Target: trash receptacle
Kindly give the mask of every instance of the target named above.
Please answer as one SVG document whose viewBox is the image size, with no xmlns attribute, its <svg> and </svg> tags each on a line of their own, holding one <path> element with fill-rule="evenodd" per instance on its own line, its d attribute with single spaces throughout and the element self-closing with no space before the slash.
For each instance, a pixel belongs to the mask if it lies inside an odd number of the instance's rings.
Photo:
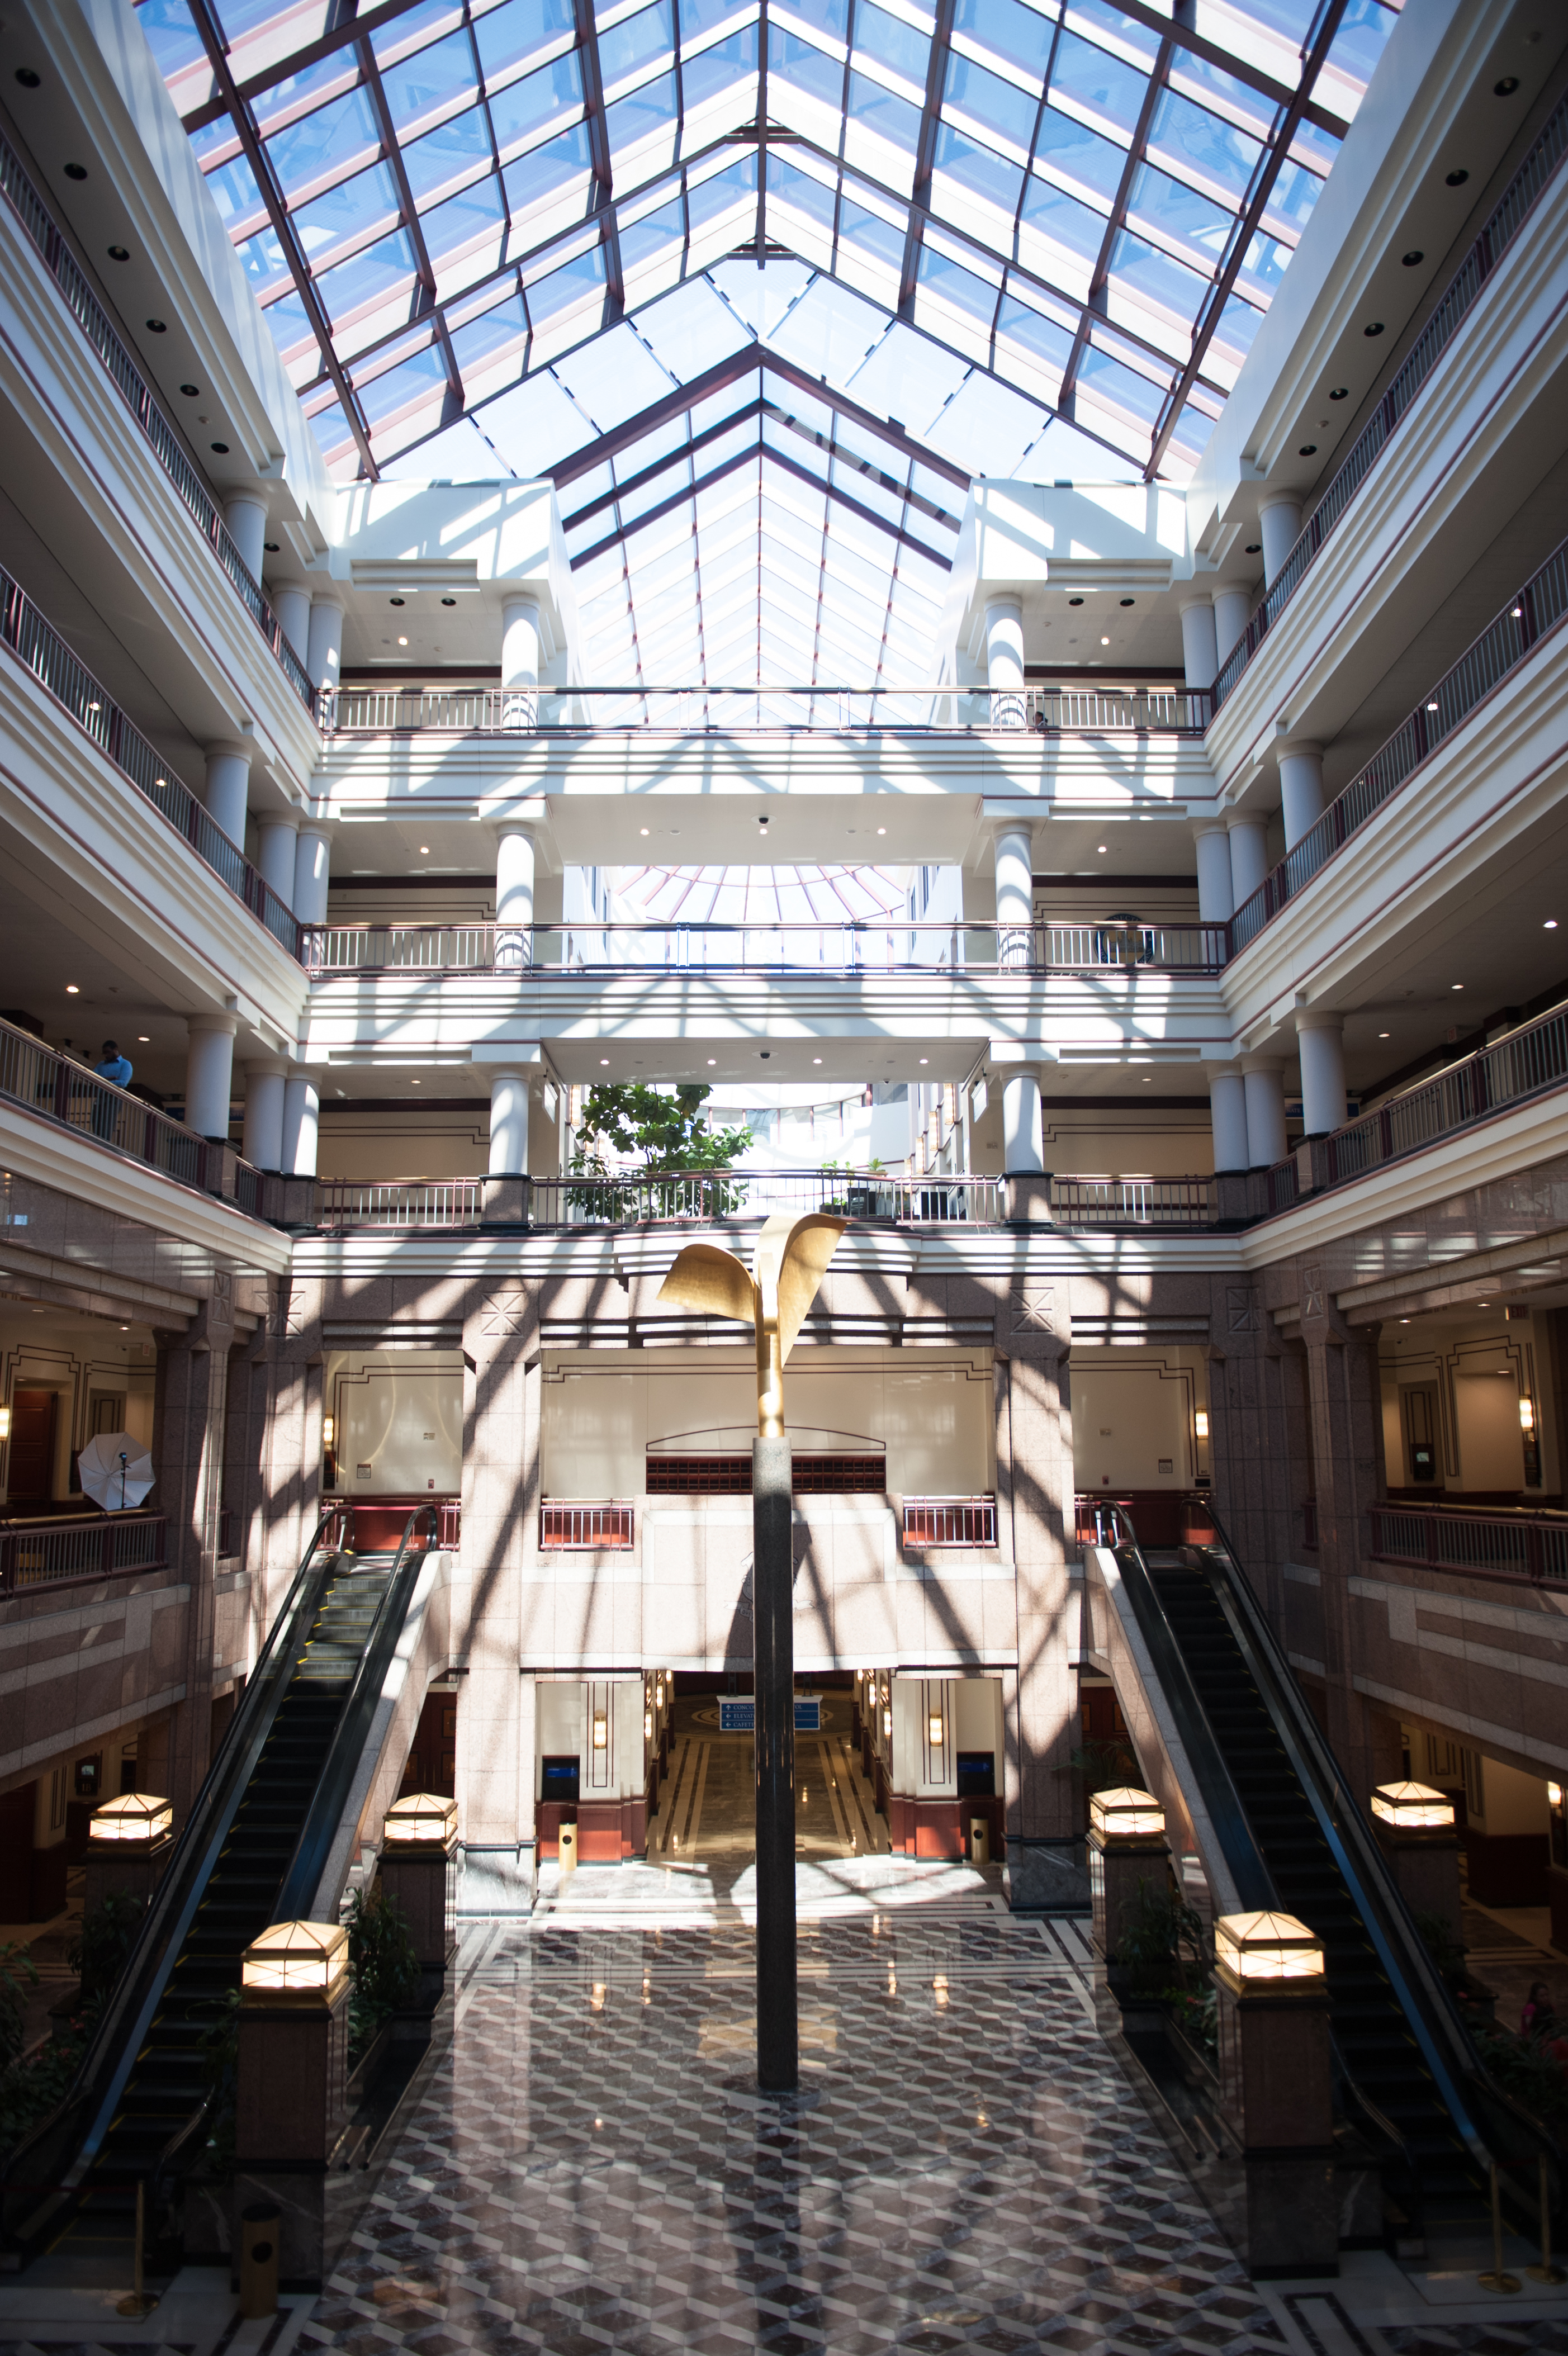
<svg viewBox="0 0 1568 2356">
<path fill-rule="evenodd" d="M 989 1820 L 983 1816 L 972 1817 L 969 1825 L 971 1862 L 977 1866 L 985 1866 L 990 1862 L 989 1850 Z"/>
<path fill-rule="evenodd" d="M 274 2204 L 264 2202 L 247 2206 L 242 2213 L 240 2243 L 240 2290 L 242 2317 L 247 2319 L 273 2317 L 278 2310 L 280 2211 Z"/>
<path fill-rule="evenodd" d="M 559 1870 L 563 1876 L 575 1869 L 577 1862 L 577 1828 L 575 1823 L 563 1822 L 559 1829 Z"/>
</svg>

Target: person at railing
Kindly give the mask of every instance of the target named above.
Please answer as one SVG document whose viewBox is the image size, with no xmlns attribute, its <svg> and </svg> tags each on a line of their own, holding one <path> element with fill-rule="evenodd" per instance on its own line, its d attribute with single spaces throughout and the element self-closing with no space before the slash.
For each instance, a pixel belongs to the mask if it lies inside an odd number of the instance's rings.
<svg viewBox="0 0 1568 2356">
<path fill-rule="evenodd" d="M 100 1058 L 94 1068 L 97 1076 L 122 1089 L 128 1088 L 134 1076 L 134 1066 L 113 1040 L 103 1042 Z"/>
<path fill-rule="evenodd" d="M 94 1076 L 118 1088 L 126 1087 L 133 1076 L 133 1066 L 113 1040 L 103 1044 L 100 1060 L 94 1067 Z M 93 1090 L 91 1126 L 94 1136 L 103 1141 L 113 1141 L 117 1126 L 117 1108 L 114 1098 L 102 1089 Z"/>
</svg>

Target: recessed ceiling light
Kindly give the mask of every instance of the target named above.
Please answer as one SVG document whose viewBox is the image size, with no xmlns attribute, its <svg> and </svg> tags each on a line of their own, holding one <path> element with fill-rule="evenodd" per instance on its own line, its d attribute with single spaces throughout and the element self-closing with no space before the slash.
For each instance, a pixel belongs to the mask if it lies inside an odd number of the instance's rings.
<svg viewBox="0 0 1568 2356">
<path fill-rule="evenodd" d="M 199 388 L 193 384 L 187 383 L 181 385 L 179 389 L 182 394 L 188 397 L 199 397 Z"/>
<path fill-rule="evenodd" d="M 601 1067 L 607 1067 L 609 1058 L 601 1058 L 600 1061 Z"/>
<path fill-rule="evenodd" d="M 1298 455 L 1305 457 L 1316 455 L 1317 450 L 1317 445 L 1313 443 L 1298 446 Z"/>
<path fill-rule="evenodd" d="M 707 1058 L 707 1064 L 709 1067 L 714 1067 L 716 1065 L 716 1058 Z"/>
<path fill-rule="evenodd" d="M 1451 187 L 1462 186 L 1467 181 L 1469 175 L 1467 169 L 1461 169 L 1449 173 L 1446 177 L 1445 184 Z"/>
<path fill-rule="evenodd" d="M 123 262 L 129 259 L 129 250 L 121 245 L 113 245 L 108 250 L 109 258 Z"/>
<path fill-rule="evenodd" d="M 822 1059 L 820 1055 L 812 1058 L 814 1065 L 819 1066 L 822 1063 Z"/>
<path fill-rule="evenodd" d="M 1552 919 L 1544 920 L 1543 929 L 1558 929 L 1558 920 Z"/>
<path fill-rule="evenodd" d="M 397 640 L 397 644 L 401 647 L 405 647 L 410 643 L 406 636 L 400 636 Z"/>
<path fill-rule="evenodd" d="M 430 847 L 426 845 L 420 845 L 418 848 L 421 855 L 429 855 Z"/>
<path fill-rule="evenodd" d="M 455 597 L 446 596 L 441 599 L 441 603 L 444 607 L 456 607 L 456 601 Z"/>
<path fill-rule="evenodd" d="M 1380 336 L 1384 331 L 1384 325 L 1380 322 L 1373 322 L 1368 324 L 1363 330 L 1364 336 L 1369 338 L 1374 338 Z"/>
<path fill-rule="evenodd" d="M 1082 596 L 1072 596 L 1068 601 L 1070 607 L 1081 607 L 1085 601 Z"/>
<path fill-rule="evenodd" d="M 24 67 L 16 70 L 16 80 L 23 88 L 35 89 L 40 86 L 40 77 L 34 69 Z"/>
<path fill-rule="evenodd" d="M 887 830 L 884 825 L 876 830 L 879 836 L 886 836 Z"/>
<path fill-rule="evenodd" d="M 1508 75 L 1498 80 L 1494 86 L 1494 94 L 1500 96 L 1509 96 L 1517 91 L 1520 86 L 1519 76 Z"/>
<path fill-rule="evenodd" d="M 1133 596 L 1122 597 L 1119 602 L 1122 607 L 1126 608 L 1133 606 L 1136 601 Z"/>
<path fill-rule="evenodd" d="M 1102 635 L 1100 641 L 1102 647 L 1108 647 L 1111 642 L 1109 636 Z"/>
<path fill-rule="evenodd" d="M 66 992 L 72 995 L 79 994 L 79 986 L 74 984 L 66 985 Z"/>
<path fill-rule="evenodd" d="M 1377 1034 L 1380 1040 L 1386 1040 L 1391 1037 L 1391 1033 L 1388 1032 L 1383 1032 Z"/>
<path fill-rule="evenodd" d="M 137 1040 L 137 1044 L 150 1044 L 150 1038 L 149 1034 L 138 1034 Z"/>
<path fill-rule="evenodd" d="M 644 827 L 639 830 L 641 836 L 646 837 L 650 835 L 650 828 Z"/>
<path fill-rule="evenodd" d="M 921 1056 L 918 1060 L 921 1066 L 929 1065 L 929 1058 L 926 1056 Z"/>
<path fill-rule="evenodd" d="M 1096 846 L 1097 852 L 1101 855 L 1105 854 L 1108 847 L 1103 844 Z"/>
<path fill-rule="evenodd" d="M 1329 400 L 1336 402 L 1343 401 L 1348 397 L 1348 387 L 1342 387 L 1330 390 L 1328 396 Z"/>
<path fill-rule="evenodd" d="M 217 455 L 229 455 L 230 445 L 223 442 L 213 442 L 209 446 L 212 452 Z"/>
<path fill-rule="evenodd" d="M 418 1078 L 412 1079 L 411 1085 L 416 1087 L 422 1084 Z"/>
<path fill-rule="evenodd" d="M 1462 984 L 1456 983 L 1451 986 L 1452 990 L 1457 991 L 1463 990 L 1465 986 Z"/>
<path fill-rule="evenodd" d="M 87 168 L 74 162 L 66 164 L 63 167 L 65 176 L 78 182 L 84 181 L 88 176 Z"/>
<path fill-rule="evenodd" d="M 1142 1084 L 1150 1086 L 1152 1076 L 1144 1076 Z"/>
<path fill-rule="evenodd" d="M 392 607 L 402 607 L 405 605 L 406 601 L 403 596 L 393 595 L 388 600 Z"/>
<path fill-rule="evenodd" d="M 1402 265 L 1408 268 L 1419 265 L 1424 258 L 1423 251 L 1420 250 L 1411 250 L 1402 257 Z"/>
<path fill-rule="evenodd" d="M 160 335 L 166 332 L 166 323 L 153 317 L 148 317 L 145 322 L 146 327 L 149 331 Z"/>
</svg>

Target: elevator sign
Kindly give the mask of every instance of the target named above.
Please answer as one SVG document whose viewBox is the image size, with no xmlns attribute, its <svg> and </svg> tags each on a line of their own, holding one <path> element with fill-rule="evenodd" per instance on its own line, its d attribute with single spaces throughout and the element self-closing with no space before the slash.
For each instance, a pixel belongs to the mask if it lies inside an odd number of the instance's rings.
<svg viewBox="0 0 1568 2356">
<path fill-rule="evenodd" d="M 749 1697 L 742 1699 L 720 1699 L 720 1731 L 726 1733 L 755 1733 L 755 1700 Z M 822 1699 L 820 1696 L 796 1696 L 794 1702 L 794 1725 L 796 1732 L 822 1730 Z"/>
</svg>

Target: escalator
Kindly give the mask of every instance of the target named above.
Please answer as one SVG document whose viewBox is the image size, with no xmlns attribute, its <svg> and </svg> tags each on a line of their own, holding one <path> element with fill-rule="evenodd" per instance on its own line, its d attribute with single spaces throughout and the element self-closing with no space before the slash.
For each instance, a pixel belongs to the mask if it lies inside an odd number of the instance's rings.
<svg viewBox="0 0 1568 2356">
<path fill-rule="evenodd" d="M 207 2040 L 223 2023 L 245 1949 L 271 1922 L 311 1916 L 330 1847 L 424 1563 L 415 1526 L 432 1542 L 436 1516 L 428 1506 L 412 1513 L 398 1547 L 357 1555 L 351 1547 L 352 1516 L 335 1507 L 322 1520 L 176 1847 L 127 1965 L 99 2021 L 76 2083 L 63 2104 L 11 2154 L 0 2194 L 1 2250 L 11 2268 L 47 2254 L 47 2271 L 80 2283 L 127 2275 L 138 2184 L 150 2192 L 149 2226 L 204 2147 L 212 2099 Z"/>
<path fill-rule="evenodd" d="M 1114 1561 L 1212 1832 L 1243 1909 L 1278 1908 L 1310 1925 L 1325 1950 L 1339 2105 L 1380 2152 L 1391 2217 L 1409 2233 L 1444 2242 L 1490 2227 L 1490 2164 L 1497 2162 L 1506 2202 L 1517 2198 L 1521 2223 L 1533 2217 L 1540 2156 L 1557 2162 L 1553 2136 L 1489 2079 L 1469 2033 L 1404 1904 L 1368 1818 L 1354 1798 L 1216 1517 L 1204 1501 L 1214 1541 L 1144 1554 L 1124 1511 L 1112 1507 Z"/>
</svg>

